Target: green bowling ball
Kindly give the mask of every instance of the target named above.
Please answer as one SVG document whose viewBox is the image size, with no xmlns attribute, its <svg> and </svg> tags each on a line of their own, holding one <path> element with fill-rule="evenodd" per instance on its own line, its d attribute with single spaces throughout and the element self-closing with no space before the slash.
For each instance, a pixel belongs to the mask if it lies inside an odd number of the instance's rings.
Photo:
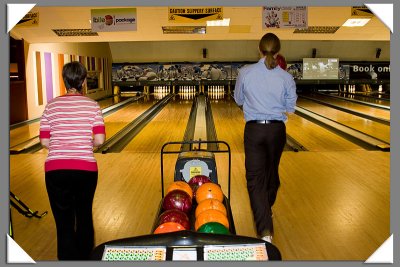
<svg viewBox="0 0 400 267">
<path fill-rule="evenodd" d="M 223 225 L 221 223 L 215 222 L 210 222 L 203 224 L 198 230 L 198 232 L 204 233 L 221 234 L 230 234 L 229 230 Z"/>
</svg>

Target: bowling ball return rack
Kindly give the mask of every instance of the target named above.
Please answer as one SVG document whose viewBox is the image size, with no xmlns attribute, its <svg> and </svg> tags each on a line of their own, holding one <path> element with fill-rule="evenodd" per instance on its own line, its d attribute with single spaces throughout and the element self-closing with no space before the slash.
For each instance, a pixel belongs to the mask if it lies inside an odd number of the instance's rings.
<svg viewBox="0 0 400 267">
<path fill-rule="evenodd" d="M 152 228 L 152 233 L 158 227 L 158 218 L 163 211 L 162 204 L 164 196 L 164 154 L 179 154 L 175 166 L 174 181 L 187 181 L 192 177 L 199 174 L 208 176 L 212 182 L 218 184 L 217 168 L 214 153 L 228 153 L 228 197 L 224 196 L 223 202 L 226 208 L 230 234 L 201 233 L 194 230 L 196 200 L 193 201 L 191 212 L 188 216 L 190 220 L 191 229 L 175 232 L 156 234 L 151 234 L 115 240 L 106 242 L 96 247 L 91 254 L 91 260 L 114 261 L 261 261 L 272 260 L 277 261 L 282 260 L 280 251 L 276 246 L 261 239 L 251 237 L 236 235 L 236 231 L 230 205 L 231 167 L 231 155 L 230 146 L 224 141 L 205 141 L 200 140 L 196 141 L 168 142 L 163 145 L 161 151 L 161 201 Z M 181 145 L 180 150 L 166 150 L 166 146 Z M 202 148 L 206 144 L 206 150 Z M 219 148 L 223 144 L 223 149 Z"/>
</svg>

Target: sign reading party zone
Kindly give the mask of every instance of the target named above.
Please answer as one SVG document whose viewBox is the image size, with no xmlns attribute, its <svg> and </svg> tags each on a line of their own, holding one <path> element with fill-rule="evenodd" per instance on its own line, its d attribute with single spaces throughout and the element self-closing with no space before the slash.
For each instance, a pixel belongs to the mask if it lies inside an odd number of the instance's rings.
<svg viewBox="0 0 400 267">
<path fill-rule="evenodd" d="M 202 22 L 212 20 L 223 20 L 223 7 L 168 7 L 168 22 L 176 22 L 180 23 L 184 22 L 188 23 L 193 22 Z"/>
<path fill-rule="evenodd" d="M 262 25 L 263 29 L 270 28 L 307 28 L 307 6 L 290 6 L 282 7 L 278 6 L 272 7 L 266 7 L 266 6 L 262 8 Z"/>
<path fill-rule="evenodd" d="M 103 32 L 126 31 L 137 31 L 137 13 L 136 8 L 119 8 L 117 9 L 91 9 L 91 23 L 93 32 Z"/>
</svg>

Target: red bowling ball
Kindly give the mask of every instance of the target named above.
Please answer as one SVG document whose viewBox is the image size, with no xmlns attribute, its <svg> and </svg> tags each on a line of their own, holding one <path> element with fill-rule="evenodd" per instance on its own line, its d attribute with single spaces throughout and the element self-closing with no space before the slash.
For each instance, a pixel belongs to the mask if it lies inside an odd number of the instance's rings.
<svg viewBox="0 0 400 267">
<path fill-rule="evenodd" d="M 287 68 L 287 65 L 285 57 L 280 54 L 278 54 L 276 58 L 277 64 L 284 70 L 288 69 Z"/>
<path fill-rule="evenodd" d="M 162 203 L 163 210 L 169 210 L 176 209 L 182 211 L 186 213 L 190 212 L 190 211 L 192 207 L 192 199 L 189 195 L 189 194 L 181 190 L 173 190 L 166 195 L 163 200 Z"/>
<path fill-rule="evenodd" d="M 171 210 L 167 210 L 162 213 L 159 217 L 158 225 L 160 225 L 166 222 L 175 222 L 181 224 L 186 230 L 190 230 L 190 224 L 189 217 L 183 212 L 179 210 L 173 209 Z"/>
<path fill-rule="evenodd" d="M 195 198 L 196 191 L 198 187 L 205 183 L 209 183 L 211 182 L 210 178 L 204 175 L 196 175 L 190 179 L 188 183 L 192 189 L 193 191 L 193 198 Z"/>
</svg>

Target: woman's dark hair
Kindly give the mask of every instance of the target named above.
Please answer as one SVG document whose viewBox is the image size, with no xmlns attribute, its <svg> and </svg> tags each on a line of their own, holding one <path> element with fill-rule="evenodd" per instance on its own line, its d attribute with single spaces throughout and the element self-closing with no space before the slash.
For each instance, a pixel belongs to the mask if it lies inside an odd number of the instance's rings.
<svg viewBox="0 0 400 267">
<path fill-rule="evenodd" d="M 74 61 L 64 65 L 62 72 L 62 76 L 64 81 L 65 86 L 67 90 L 73 88 L 78 89 L 76 90 L 81 91 L 83 83 L 87 75 L 87 71 L 83 64 L 80 63 L 80 62 Z"/>
<path fill-rule="evenodd" d="M 271 33 L 266 33 L 261 39 L 259 43 L 259 49 L 262 54 L 266 57 L 265 62 L 265 64 L 268 69 L 272 69 L 276 67 L 277 63 L 274 57 L 273 56 L 280 51 L 280 41 L 278 37 L 275 34 Z"/>
</svg>

